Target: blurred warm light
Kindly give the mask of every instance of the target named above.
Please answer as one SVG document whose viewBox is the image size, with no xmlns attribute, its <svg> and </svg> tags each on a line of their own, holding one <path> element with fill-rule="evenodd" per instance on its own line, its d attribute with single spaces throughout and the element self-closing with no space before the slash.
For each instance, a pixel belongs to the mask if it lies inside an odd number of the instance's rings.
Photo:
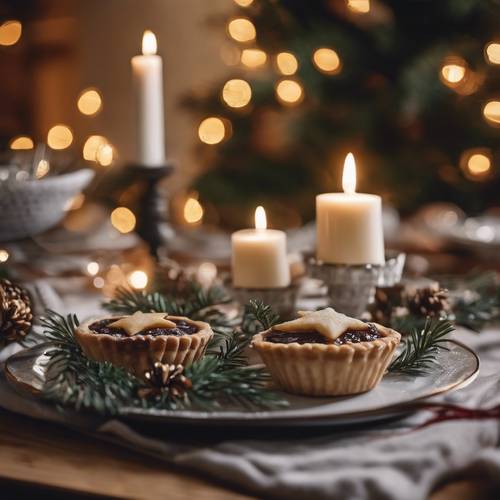
<svg viewBox="0 0 500 500">
<path fill-rule="evenodd" d="M 211 262 L 202 262 L 199 267 L 196 274 L 197 281 L 203 286 L 208 287 L 212 284 L 215 279 L 217 275 L 217 268 L 215 264 Z"/>
<path fill-rule="evenodd" d="M 104 287 L 105 283 L 104 279 L 101 277 L 95 277 L 93 281 L 93 283 L 94 287 L 99 289 Z"/>
<path fill-rule="evenodd" d="M 38 180 L 48 174 L 50 170 L 50 166 L 49 162 L 45 159 L 41 159 L 38 164 L 35 171 L 35 176 Z"/>
<path fill-rule="evenodd" d="M 256 68 L 261 66 L 265 64 L 267 60 L 267 54 L 263 51 L 259 49 L 244 49 L 241 54 L 241 63 L 250 68 Z"/>
<path fill-rule="evenodd" d="M 92 261 L 87 264 L 86 268 L 89 275 L 93 276 L 97 275 L 100 269 L 100 267 L 98 263 L 94 261 Z"/>
<path fill-rule="evenodd" d="M 282 52 L 276 55 L 276 64 L 280 72 L 285 75 L 292 75 L 297 72 L 298 66 L 298 61 L 296 57 L 292 53 L 286 52 Z"/>
<path fill-rule="evenodd" d="M 143 55 L 152 55 L 156 54 L 157 50 L 157 42 L 155 34 L 149 30 L 145 30 L 143 34 L 142 43 L 142 51 Z"/>
<path fill-rule="evenodd" d="M 470 173 L 474 175 L 481 175 L 489 171 L 491 167 L 491 160 L 485 155 L 480 153 L 471 155 L 467 163 L 468 167 Z"/>
<path fill-rule="evenodd" d="M 0 45 L 5 46 L 9 46 L 13 45 L 18 42 L 22 34 L 22 25 L 19 21 L 15 20 L 9 20 L 0 25 Z"/>
<path fill-rule="evenodd" d="M 128 233 L 134 230 L 136 223 L 136 218 L 132 211 L 125 207 L 117 207 L 112 211 L 111 216 L 111 223 L 119 232 L 124 233 Z"/>
<path fill-rule="evenodd" d="M 276 87 L 276 94 L 280 101 L 286 104 L 293 105 L 299 103 L 303 97 L 303 90 L 301 85 L 297 81 L 285 79 L 279 82 Z"/>
<path fill-rule="evenodd" d="M 491 123 L 496 125 L 500 124 L 500 101 L 490 101 L 483 107 L 483 114 L 486 120 Z"/>
<path fill-rule="evenodd" d="M 264 230 L 267 229 L 267 218 L 265 210 L 262 206 L 258 206 L 255 211 L 255 228 L 260 230 Z"/>
<path fill-rule="evenodd" d="M 242 7 L 246 7 L 250 6 L 253 2 L 253 0 L 234 0 L 234 2 L 238 5 Z"/>
<path fill-rule="evenodd" d="M 341 64 L 340 59 L 336 51 L 330 48 L 323 47 L 316 50 L 313 55 L 313 61 L 318 70 L 324 73 L 331 74 L 335 74 L 339 72 L 341 68 Z"/>
<path fill-rule="evenodd" d="M 200 203 L 196 198 L 190 197 L 186 201 L 183 212 L 184 218 L 187 223 L 194 224 L 199 222 L 202 220 L 204 212 L 203 208 Z"/>
<path fill-rule="evenodd" d="M 66 211 L 72 211 L 80 209 L 83 205 L 85 200 L 85 196 L 83 193 L 79 193 L 68 201 L 65 206 L 64 209 Z"/>
<path fill-rule="evenodd" d="M 199 126 L 198 133 L 200 140 L 205 143 L 211 145 L 219 143 L 224 139 L 226 133 L 225 128 L 224 122 L 219 118 L 215 117 L 210 117 L 205 119 L 201 122 Z"/>
<path fill-rule="evenodd" d="M 77 102 L 77 106 L 80 112 L 85 115 L 94 115 L 99 112 L 102 106 L 102 99 L 99 93 L 96 89 L 85 89 L 80 95 Z"/>
<path fill-rule="evenodd" d="M 114 155 L 113 147 L 109 144 L 102 144 L 97 148 L 96 155 L 96 160 L 99 165 L 104 166 L 108 166 L 112 164 Z"/>
<path fill-rule="evenodd" d="M 66 149 L 72 144 L 73 140 L 73 134 L 70 128 L 65 125 L 60 124 L 52 127 L 49 131 L 47 137 L 47 143 L 52 149 L 59 150 Z"/>
<path fill-rule="evenodd" d="M 250 85 L 245 80 L 239 79 L 232 79 L 227 82 L 224 86 L 222 92 L 222 97 L 225 103 L 229 106 L 234 108 L 238 108 L 246 106 L 249 102 L 251 98 L 252 93 Z"/>
<path fill-rule="evenodd" d="M 248 19 L 244 18 L 238 18 L 231 20 L 228 24 L 228 30 L 230 37 L 239 42 L 248 42 L 254 40 L 256 37 L 256 32 L 255 27 L 252 22 Z"/>
<path fill-rule="evenodd" d="M 124 273 L 121 267 L 116 264 L 112 264 L 107 272 L 105 280 L 108 286 L 109 284 L 111 289 L 117 286 L 126 285 L 127 278 L 126 278 Z"/>
<path fill-rule="evenodd" d="M 444 64 L 441 69 L 441 76 L 444 84 L 450 84 L 454 85 L 460 82 L 464 79 L 467 69 L 465 64 L 458 63 L 452 63 Z"/>
<path fill-rule="evenodd" d="M 485 48 L 485 54 L 487 62 L 491 64 L 500 64 L 500 43 L 496 42 L 490 42 Z"/>
<path fill-rule="evenodd" d="M 370 0 L 347 0 L 347 5 L 348 9 L 352 11 L 352 12 L 364 14 L 368 13 L 370 10 Z"/>
<path fill-rule="evenodd" d="M 14 138 L 13 138 L 10 143 L 10 149 L 15 150 L 29 150 L 34 148 L 34 143 L 32 139 L 30 137 L 26 136 L 19 136 Z"/>
<path fill-rule="evenodd" d="M 460 159 L 460 165 L 467 177 L 473 180 L 483 180 L 488 177 L 491 172 L 492 164 L 491 154 L 490 150 L 483 148 L 478 149 L 465 150 Z"/>
<path fill-rule="evenodd" d="M 355 159 L 352 153 L 348 153 L 345 159 L 344 163 L 342 181 L 342 185 L 344 193 L 349 194 L 354 194 L 356 190 L 356 166 Z"/>
<path fill-rule="evenodd" d="M 148 278 L 147 274 L 143 271 L 139 270 L 136 270 L 129 274 L 127 279 L 130 285 L 135 289 L 145 289 L 148 283 Z"/>
<path fill-rule="evenodd" d="M 6 262 L 9 258 L 9 253 L 8 251 L 4 249 L 0 249 L 0 262 L 2 263 Z"/>
<path fill-rule="evenodd" d="M 107 144 L 107 140 L 105 137 L 98 135 L 91 135 L 85 142 L 83 148 L 83 159 L 90 161 L 97 161 L 97 152 L 100 146 Z"/>
</svg>

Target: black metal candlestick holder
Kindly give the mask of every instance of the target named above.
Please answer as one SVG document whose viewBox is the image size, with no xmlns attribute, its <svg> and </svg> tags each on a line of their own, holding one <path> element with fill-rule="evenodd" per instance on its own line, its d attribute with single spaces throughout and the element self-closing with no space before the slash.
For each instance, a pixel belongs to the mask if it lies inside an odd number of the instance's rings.
<svg viewBox="0 0 500 500">
<path fill-rule="evenodd" d="M 161 189 L 161 181 L 172 174 L 174 166 L 169 163 L 162 166 L 151 167 L 140 165 L 131 165 L 130 167 L 137 178 L 137 182 L 143 182 L 145 186 L 143 191 L 138 201 L 136 216 L 136 232 L 149 246 L 150 254 L 157 260 L 160 247 L 165 246 L 168 242 L 168 237 L 172 235 L 173 231 L 168 222 L 169 217 L 168 202 L 168 198 L 164 190 Z"/>
</svg>

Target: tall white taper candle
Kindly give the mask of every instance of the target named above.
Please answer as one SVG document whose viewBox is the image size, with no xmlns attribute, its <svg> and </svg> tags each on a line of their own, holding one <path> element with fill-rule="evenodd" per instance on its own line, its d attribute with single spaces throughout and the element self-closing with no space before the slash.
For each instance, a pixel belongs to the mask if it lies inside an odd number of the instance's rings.
<svg viewBox="0 0 500 500">
<path fill-rule="evenodd" d="M 148 30 L 143 34 L 142 47 L 143 55 L 134 56 L 131 61 L 136 102 L 137 128 L 137 161 L 140 165 L 153 167 L 165 165 L 164 109 L 163 96 L 163 79 L 162 58 L 156 54 L 157 48 L 156 36 Z"/>
</svg>

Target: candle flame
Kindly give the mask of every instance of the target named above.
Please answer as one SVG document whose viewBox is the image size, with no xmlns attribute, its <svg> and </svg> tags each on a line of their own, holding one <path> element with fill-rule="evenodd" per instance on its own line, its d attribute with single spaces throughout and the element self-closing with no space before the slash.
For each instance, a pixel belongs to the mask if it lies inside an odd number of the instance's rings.
<svg viewBox="0 0 500 500">
<path fill-rule="evenodd" d="M 348 153 L 345 160 L 344 165 L 342 181 L 342 185 L 343 189 L 346 194 L 354 194 L 356 190 L 356 165 L 354 157 L 352 153 Z"/>
<path fill-rule="evenodd" d="M 265 210 L 262 206 L 258 206 L 255 211 L 255 228 L 258 229 L 267 229 L 267 219 Z"/>
<path fill-rule="evenodd" d="M 143 35 L 142 44 L 142 51 L 143 55 L 152 55 L 156 54 L 157 50 L 157 42 L 155 34 L 149 30 L 145 30 Z"/>
</svg>

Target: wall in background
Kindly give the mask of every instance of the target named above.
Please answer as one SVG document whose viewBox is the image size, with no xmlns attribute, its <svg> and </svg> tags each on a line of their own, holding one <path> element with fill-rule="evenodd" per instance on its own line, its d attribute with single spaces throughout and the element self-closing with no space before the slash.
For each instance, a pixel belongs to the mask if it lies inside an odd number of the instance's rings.
<svg viewBox="0 0 500 500">
<path fill-rule="evenodd" d="M 96 120 L 80 117 L 78 127 L 81 132 L 87 134 L 97 131 L 97 127 L 106 134 L 117 149 L 122 161 L 134 159 L 135 143 L 134 106 L 130 74 L 130 58 L 139 53 L 144 29 L 151 29 L 157 35 L 159 52 L 164 61 L 167 150 L 167 157 L 175 159 L 180 167 L 176 179 L 183 185 L 197 170 L 196 160 L 192 155 L 192 144 L 197 138 L 197 123 L 179 106 L 179 101 L 191 89 L 199 89 L 227 71 L 220 58 L 219 51 L 224 34 L 209 26 L 209 18 L 222 15 L 235 4 L 229 0 L 107 0 L 88 0 L 78 3 L 77 13 L 80 56 L 80 74 L 81 86 L 96 86 L 101 90 L 104 101 L 102 113 Z"/>
<path fill-rule="evenodd" d="M 0 48 L 0 68 L 8 68 L 9 76 L 0 87 L 0 97 L 6 105 L 0 112 L 0 135 L 4 145 L 13 135 L 22 134 L 32 135 L 36 141 L 44 141 L 48 130 L 56 123 L 65 123 L 74 130 L 75 141 L 71 153 L 81 155 L 83 142 L 91 134 L 105 135 L 116 148 L 119 162 L 133 161 L 135 153 L 135 125 L 130 63 L 131 57 L 140 53 L 142 34 L 145 29 L 153 29 L 158 39 L 158 50 L 164 61 L 167 155 L 178 163 L 179 169 L 173 180 L 173 189 L 186 185 L 199 169 L 191 147 L 197 139 L 197 122 L 180 106 L 179 101 L 191 90 L 200 91 L 212 81 L 221 77 L 227 70 L 220 57 L 220 48 L 224 40 L 224 32 L 210 26 L 210 20 L 222 15 L 224 19 L 235 4 L 230 0 L 63 0 L 31 0 L 30 15 L 17 12 L 15 2 L 10 0 L 5 3 L 13 14 L 23 22 L 23 34 L 16 46 Z M 85 88 L 91 86 L 98 88 L 103 98 L 103 108 L 96 117 L 85 117 L 78 112 L 76 104 L 79 93 Z"/>
</svg>

